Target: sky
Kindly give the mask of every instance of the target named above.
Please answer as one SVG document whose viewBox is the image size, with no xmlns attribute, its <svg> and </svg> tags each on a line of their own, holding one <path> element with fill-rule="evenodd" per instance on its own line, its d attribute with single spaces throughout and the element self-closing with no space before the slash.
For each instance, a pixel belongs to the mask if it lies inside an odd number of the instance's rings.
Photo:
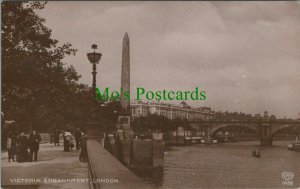
<svg viewBox="0 0 300 189">
<path fill-rule="evenodd" d="M 89 63 L 85 53 L 91 52 L 91 45 L 95 43 L 98 47 L 97 51 L 102 53 L 102 58 L 97 68 L 97 86 L 101 89 L 108 87 L 119 91 L 121 80 L 122 45 L 123 36 L 127 31 L 130 39 L 131 79 L 131 93 L 135 93 L 135 87 L 142 87 L 148 90 L 194 90 L 197 86 L 206 92 L 207 99 L 203 101 L 186 101 L 192 107 L 208 106 L 217 111 L 235 111 L 253 114 L 262 113 L 266 110 L 280 118 L 286 117 L 293 118 L 300 118 L 300 2 L 266 2 L 252 1 L 238 2 L 197 2 L 193 1 L 183 2 L 178 1 L 154 2 L 99 2 L 95 1 L 85 2 L 68 2 L 51 1 L 46 4 L 45 9 L 36 12 L 42 17 L 46 19 L 45 25 L 52 29 L 53 38 L 58 39 L 61 43 L 70 42 L 78 51 L 75 56 L 65 58 L 66 65 L 73 65 L 81 76 L 80 82 L 91 85 L 92 81 L 92 67 Z"/>
</svg>

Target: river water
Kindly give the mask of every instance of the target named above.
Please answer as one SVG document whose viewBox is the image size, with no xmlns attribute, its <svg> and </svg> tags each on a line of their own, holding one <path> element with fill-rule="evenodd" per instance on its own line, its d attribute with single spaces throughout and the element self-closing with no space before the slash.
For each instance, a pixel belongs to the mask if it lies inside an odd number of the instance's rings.
<svg viewBox="0 0 300 189">
<path fill-rule="evenodd" d="M 165 166 L 162 175 L 162 179 L 156 187 L 162 189 L 191 188 L 300 188 L 300 152 L 296 152 L 287 150 L 287 145 L 291 142 L 285 141 L 274 141 L 274 147 L 260 147 L 258 142 L 241 142 L 221 144 L 205 145 L 201 144 L 197 145 L 178 147 L 170 147 L 165 153 Z M 282 172 L 294 172 L 294 178 L 288 183 L 281 177 Z M 261 158 L 255 158 L 251 156 L 254 149 L 259 149 L 262 156 Z"/>
</svg>

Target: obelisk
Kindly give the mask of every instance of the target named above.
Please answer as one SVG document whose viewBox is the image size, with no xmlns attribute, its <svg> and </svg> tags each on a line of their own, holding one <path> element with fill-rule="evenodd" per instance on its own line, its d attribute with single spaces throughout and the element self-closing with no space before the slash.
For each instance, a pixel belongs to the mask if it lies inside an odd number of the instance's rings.
<svg viewBox="0 0 300 189">
<path fill-rule="evenodd" d="M 128 98 L 130 93 L 130 55 L 129 38 L 127 32 L 126 32 L 123 39 L 122 61 L 121 82 L 121 90 L 124 92 L 121 92 L 120 101 L 122 109 L 118 116 L 117 128 L 118 128 L 120 133 L 121 131 L 123 134 L 119 133 L 119 136 L 124 136 L 125 140 L 130 138 L 133 136 L 133 132 L 130 125 L 130 119 L 131 115 L 130 106 L 130 99 Z M 128 95 L 124 95 L 125 91 Z"/>
<path fill-rule="evenodd" d="M 125 90 L 128 94 L 129 97 L 130 92 L 130 53 L 129 40 L 128 33 L 126 32 L 123 39 L 122 61 L 121 82 L 121 88 L 123 91 L 121 94 L 121 99 L 120 99 L 123 112 L 124 113 L 130 113 L 130 101 L 128 98 L 124 97 L 124 92 Z"/>
<path fill-rule="evenodd" d="M 122 61 L 121 82 L 121 92 L 120 101 L 122 109 L 122 112 L 119 113 L 118 118 L 117 127 L 117 131 L 121 148 L 121 154 L 122 154 L 120 158 L 122 162 L 126 165 L 130 165 L 131 157 L 131 140 L 133 137 L 133 132 L 130 125 L 130 119 L 131 115 L 130 106 L 130 99 L 128 99 L 128 97 L 130 93 L 130 57 L 129 38 L 127 32 L 126 32 L 123 39 Z M 126 97 L 124 94 L 125 91 L 128 95 Z"/>
</svg>

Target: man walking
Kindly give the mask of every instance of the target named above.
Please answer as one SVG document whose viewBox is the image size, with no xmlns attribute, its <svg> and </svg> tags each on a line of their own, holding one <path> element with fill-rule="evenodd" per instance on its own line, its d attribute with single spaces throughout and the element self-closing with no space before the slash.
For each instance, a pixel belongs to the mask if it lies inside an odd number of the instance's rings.
<svg viewBox="0 0 300 189">
<path fill-rule="evenodd" d="M 30 156 L 30 160 L 33 161 L 37 161 L 37 157 L 39 148 L 39 144 L 41 140 L 41 138 L 39 134 L 38 134 L 36 130 L 33 130 L 29 137 L 29 142 Z"/>
<path fill-rule="evenodd" d="M 58 145 L 59 147 L 59 137 L 60 133 L 59 129 L 55 129 L 54 134 L 54 142 L 55 146 Z"/>
<path fill-rule="evenodd" d="M 79 128 L 78 127 L 74 134 L 75 139 L 76 143 L 76 149 L 78 150 L 80 147 L 80 142 L 82 135 Z"/>
</svg>

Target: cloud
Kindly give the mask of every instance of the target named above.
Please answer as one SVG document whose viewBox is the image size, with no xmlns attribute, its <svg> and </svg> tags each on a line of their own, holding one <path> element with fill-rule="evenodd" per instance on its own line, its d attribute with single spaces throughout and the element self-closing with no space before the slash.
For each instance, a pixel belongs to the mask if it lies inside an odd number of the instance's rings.
<svg viewBox="0 0 300 189">
<path fill-rule="evenodd" d="M 208 95 L 207 101 L 203 103 L 212 107 L 216 110 L 242 111 L 248 113 L 261 113 L 265 110 L 280 117 L 287 116 L 296 117 L 300 110 L 300 91 L 299 87 L 300 79 L 300 52 L 300 9 L 299 2 L 204 2 L 167 2 L 49 2 L 44 10 L 38 12 L 46 19 L 46 23 L 53 31 L 53 36 L 61 41 L 69 41 L 79 50 L 76 57 L 67 58 L 66 63 L 74 65 L 82 77 L 81 82 L 91 84 L 91 67 L 86 58 L 86 53 L 90 51 L 90 45 L 94 43 L 98 44 L 103 57 L 98 67 L 97 86 L 102 87 L 109 86 L 116 89 L 120 87 L 122 40 L 125 32 L 129 32 L 131 53 L 131 85 L 154 89 L 192 90 L 197 86 L 206 90 Z M 195 106 L 204 105 L 194 102 L 188 102 Z"/>
</svg>

